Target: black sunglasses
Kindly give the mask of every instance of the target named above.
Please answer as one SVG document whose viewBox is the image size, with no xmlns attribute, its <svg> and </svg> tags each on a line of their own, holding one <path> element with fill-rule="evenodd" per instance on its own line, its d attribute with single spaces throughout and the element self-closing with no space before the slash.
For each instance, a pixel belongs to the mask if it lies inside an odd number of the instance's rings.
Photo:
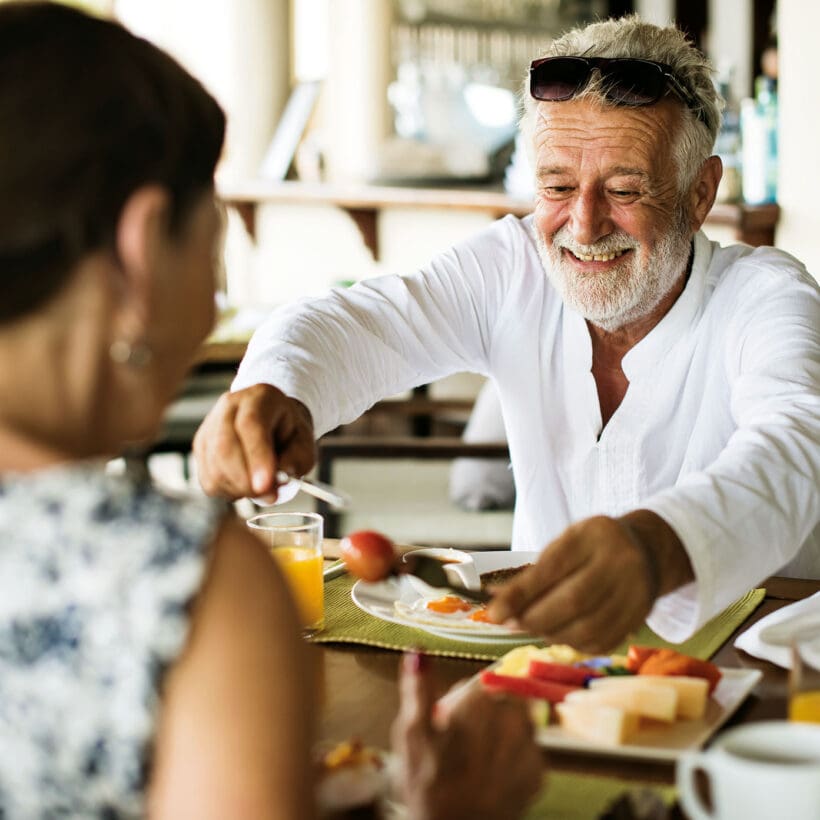
<svg viewBox="0 0 820 820">
<path fill-rule="evenodd" d="M 668 65 L 658 62 L 634 58 L 601 58 L 568 56 L 542 58 L 532 62 L 530 68 L 530 93 L 535 100 L 556 102 L 569 100 L 582 91 L 587 84 L 594 68 L 598 70 L 603 81 L 602 90 L 605 97 L 615 103 L 628 106 L 643 106 L 655 104 L 669 88 L 709 127 L 705 114 L 692 95 L 678 80 Z"/>
</svg>

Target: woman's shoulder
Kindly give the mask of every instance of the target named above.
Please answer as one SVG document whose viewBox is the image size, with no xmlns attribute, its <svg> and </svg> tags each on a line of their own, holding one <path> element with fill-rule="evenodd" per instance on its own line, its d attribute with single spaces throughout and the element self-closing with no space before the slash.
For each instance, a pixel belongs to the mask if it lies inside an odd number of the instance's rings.
<svg viewBox="0 0 820 820">
<path fill-rule="evenodd" d="M 192 626 L 185 649 L 169 674 L 163 690 L 163 712 L 156 739 L 149 811 L 153 817 L 203 816 L 308 818 L 311 814 L 309 750 L 312 733 L 313 702 L 310 670 L 305 646 L 300 637 L 296 612 L 283 578 L 264 546 L 237 517 L 227 516 L 215 539 L 209 571 L 191 613 Z M 202 791 L 201 783 L 209 783 L 209 791 Z"/>
</svg>

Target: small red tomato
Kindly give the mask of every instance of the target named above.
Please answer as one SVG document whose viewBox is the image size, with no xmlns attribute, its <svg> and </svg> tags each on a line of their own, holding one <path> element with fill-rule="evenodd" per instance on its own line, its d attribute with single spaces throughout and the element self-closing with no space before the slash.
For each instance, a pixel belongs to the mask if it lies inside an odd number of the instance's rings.
<svg viewBox="0 0 820 820">
<path fill-rule="evenodd" d="M 365 530 L 352 533 L 343 538 L 340 543 L 340 554 L 349 572 L 360 579 L 370 582 L 381 581 L 389 576 L 394 564 L 395 558 L 394 546 L 391 540 L 378 532 Z"/>
</svg>

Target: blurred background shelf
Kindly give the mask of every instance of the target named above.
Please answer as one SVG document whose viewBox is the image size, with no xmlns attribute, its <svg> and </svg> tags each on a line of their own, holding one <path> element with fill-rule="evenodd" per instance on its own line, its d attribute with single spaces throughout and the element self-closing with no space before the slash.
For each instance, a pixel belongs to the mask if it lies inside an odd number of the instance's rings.
<svg viewBox="0 0 820 820">
<path fill-rule="evenodd" d="M 360 184 L 332 184 L 291 181 L 274 182 L 262 180 L 250 180 L 241 184 L 227 184 L 220 187 L 220 195 L 224 202 L 239 213 L 250 236 L 256 237 L 257 208 L 269 204 L 330 205 L 344 210 L 357 225 L 364 243 L 375 259 L 379 259 L 378 221 L 381 212 L 393 208 L 426 210 L 437 209 L 482 213 L 494 219 L 510 214 L 523 217 L 534 209 L 532 200 L 511 196 L 498 187 L 419 188 L 400 186 L 379 186 Z M 780 208 L 775 204 L 753 205 L 742 203 L 716 203 L 707 219 L 706 227 L 729 228 L 734 239 L 753 245 L 773 245 Z"/>
</svg>

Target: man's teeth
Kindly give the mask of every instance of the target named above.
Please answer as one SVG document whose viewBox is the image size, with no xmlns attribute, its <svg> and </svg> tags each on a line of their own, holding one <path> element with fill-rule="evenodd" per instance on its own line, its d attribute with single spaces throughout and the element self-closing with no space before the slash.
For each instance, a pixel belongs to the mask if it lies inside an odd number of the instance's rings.
<svg viewBox="0 0 820 820">
<path fill-rule="evenodd" d="M 572 252 L 579 260 L 587 262 L 592 261 L 604 261 L 602 262 L 610 261 L 620 256 L 629 249 L 623 249 L 612 253 L 591 255 Z"/>
</svg>

